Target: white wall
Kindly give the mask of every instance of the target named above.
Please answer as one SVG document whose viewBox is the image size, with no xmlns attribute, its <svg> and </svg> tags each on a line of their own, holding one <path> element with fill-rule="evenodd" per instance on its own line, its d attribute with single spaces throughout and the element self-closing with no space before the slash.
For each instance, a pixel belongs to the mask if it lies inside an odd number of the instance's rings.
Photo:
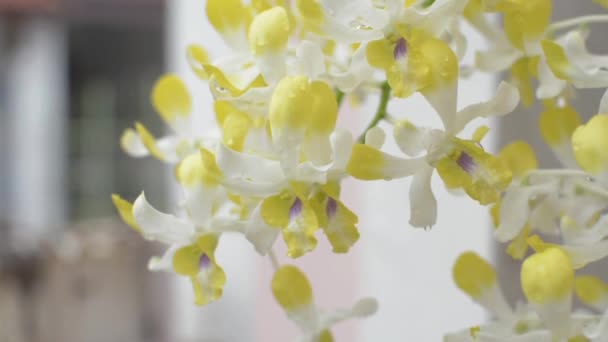
<svg viewBox="0 0 608 342">
<path fill-rule="evenodd" d="M 171 340 L 179 342 L 192 341 L 248 341 L 253 334 L 254 326 L 254 295 L 255 287 L 250 284 L 255 283 L 256 257 L 252 249 L 241 236 L 223 236 L 216 257 L 227 274 L 228 280 L 223 297 L 220 301 L 202 308 L 196 307 L 193 302 L 193 296 L 190 283 L 186 280 L 173 277 L 173 306 L 171 315 Z M 167 71 L 177 73 L 184 79 L 193 95 L 196 120 L 196 127 L 203 131 L 215 125 L 212 100 L 206 84 L 198 79 L 190 69 L 186 60 L 186 48 L 189 44 L 196 43 L 205 47 L 213 57 L 220 55 L 225 46 L 206 19 L 204 0 L 168 0 L 166 22 L 167 28 L 166 45 Z M 177 203 L 180 194 L 176 193 L 171 203 Z M 175 181 L 171 178 L 170 183 L 175 185 Z"/>
<path fill-rule="evenodd" d="M 380 309 L 377 315 L 359 325 L 361 333 L 359 341 L 440 341 L 444 333 L 469 327 L 484 321 L 485 313 L 458 289 L 452 281 L 452 265 L 458 255 L 465 250 L 473 250 L 486 257 L 491 258 L 491 228 L 487 209 L 465 196 L 455 196 L 447 192 L 440 177 L 435 173 L 432 182 L 438 205 L 438 222 L 430 232 L 408 226 L 409 215 L 408 180 L 385 182 L 359 183 L 358 194 L 362 250 L 361 254 L 360 295 L 374 295 L 379 299 Z M 416 95 L 406 100 L 398 101 L 389 107 L 389 112 L 397 117 L 407 118 L 417 124 L 440 128 L 440 121 L 434 112 L 421 96 Z M 486 75 L 477 75 L 472 78 L 462 82 L 459 91 L 459 108 L 472 103 L 490 99 L 496 87 L 494 80 Z M 482 48 L 484 44 L 482 38 L 467 29 L 470 50 Z M 494 149 L 496 141 L 495 135 L 491 134 L 484 141 L 484 147 Z M 386 152 L 402 155 L 392 142 Z M 461 136 L 469 138 L 476 127 L 471 127 Z M 472 62 L 472 53 L 466 56 L 465 62 Z M 393 131 L 389 127 L 387 135 Z M 369 110 L 374 110 L 375 103 Z"/>
</svg>

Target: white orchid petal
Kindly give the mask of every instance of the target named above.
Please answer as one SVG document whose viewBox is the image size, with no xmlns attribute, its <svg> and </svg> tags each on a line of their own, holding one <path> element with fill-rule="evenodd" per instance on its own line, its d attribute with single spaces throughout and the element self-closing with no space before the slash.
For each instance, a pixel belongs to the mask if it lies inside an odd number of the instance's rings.
<svg viewBox="0 0 608 342">
<path fill-rule="evenodd" d="M 458 91 L 457 82 L 452 82 L 452 83 L 440 86 L 438 88 L 428 91 L 423 92 L 424 96 L 440 117 L 446 130 L 451 131 L 451 129 L 455 124 L 455 120 L 457 109 L 457 97 Z"/>
<path fill-rule="evenodd" d="M 500 210 L 500 226 L 495 230 L 494 234 L 498 241 L 505 242 L 512 240 L 519 234 L 526 224 L 529 218 L 531 210 L 529 203 L 530 199 L 535 196 L 556 191 L 557 184 L 553 183 L 544 184 L 522 187 L 512 187 L 507 190 L 505 195 L 502 200 Z"/>
<path fill-rule="evenodd" d="M 256 251 L 261 255 L 267 255 L 271 250 L 275 242 L 281 231 L 279 228 L 268 225 L 263 218 L 261 214 L 261 203 L 253 211 L 247 222 L 245 236 L 249 242 L 253 245 Z"/>
<path fill-rule="evenodd" d="M 486 102 L 482 102 L 467 106 L 456 114 L 456 119 L 452 128 L 452 132 L 459 132 L 471 121 L 477 118 L 502 116 L 510 113 L 516 108 L 519 103 L 520 97 L 518 89 L 508 83 L 503 81 L 499 86 L 494 97 Z"/>
<path fill-rule="evenodd" d="M 287 67 L 285 61 L 285 52 L 281 52 L 274 53 L 267 53 L 256 57 L 256 64 L 260 72 L 267 84 L 271 85 L 275 85 L 286 75 L 287 71 Z"/>
<path fill-rule="evenodd" d="M 250 180 L 251 182 L 272 183 L 281 182 L 284 178 L 283 171 L 278 161 L 268 159 L 255 155 L 243 153 L 233 150 L 223 144 L 219 144 L 216 157 L 218 166 L 227 180 Z"/>
<path fill-rule="evenodd" d="M 320 76 L 325 73 L 325 58 L 319 45 L 306 40 L 301 42 L 296 51 L 296 55 L 298 60 L 298 64 L 301 72 L 305 75 L 314 80 L 319 79 Z"/>
<path fill-rule="evenodd" d="M 382 128 L 378 126 L 375 126 L 367 131 L 365 135 L 365 144 L 368 145 L 377 149 L 381 149 L 381 148 L 384 144 L 386 138 L 386 134 Z"/>
<path fill-rule="evenodd" d="M 356 89 L 361 83 L 371 78 L 375 70 L 368 64 L 366 53 L 367 44 L 364 43 L 355 51 L 350 60 L 350 64 L 346 71 L 330 71 L 330 74 L 336 85 L 340 90 L 346 93 L 350 93 Z"/>
<path fill-rule="evenodd" d="M 133 205 L 133 214 L 136 222 L 141 229 L 142 236 L 147 239 L 162 242 L 168 244 L 187 244 L 194 238 L 195 228 L 191 223 L 171 215 L 160 212 L 150 205 L 147 200 L 143 192 L 136 200 Z"/>
<path fill-rule="evenodd" d="M 410 217 L 409 224 L 415 227 L 428 228 L 435 225 L 437 216 L 437 202 L 432 190 L 431 183 L 431 178 L 434 170 L 431 166 L 426 165 L 414 175 L 409 191 L 410 203 Z"/>
<path fill-rule="evenodd" d="M 475 62 L 475 66 L 481 71 L 494 73 L 509 69 L 517 60 L 523 57 L 523 53 L 519 50 L 509 45 L 500 45 L 496 48 L 487 51 L 477 52 Z"/>
<path fill-rule="evenodd" d="M 148 267 L 149 271 L 160 271 L 173 272 L 173 258 L 175 253 L 178 249 L 182 247 L 181 245 L 173 245 L 165 251 L 161 257 L 153 257 L 149 260 Z"/>
<path fill-rule="evenodd" d="M 549 67 L 544 56 L 541 57 L 538 63 L 538 67 L 537 71 L 538 75 L 539 83 L 538 87 L 536 91 L 536 96 L 540 99 L 546 99 L 553 98 L 561 94 L 565 90 L 568 83 L 565 81 L 557 78 L 553 73 Z"/>
</svg>

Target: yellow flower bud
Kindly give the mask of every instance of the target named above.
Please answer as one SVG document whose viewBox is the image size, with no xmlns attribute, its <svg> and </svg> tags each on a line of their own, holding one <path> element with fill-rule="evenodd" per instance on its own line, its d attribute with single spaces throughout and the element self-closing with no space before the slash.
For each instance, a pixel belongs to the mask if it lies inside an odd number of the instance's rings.
<svg viewBox="0 0 608 342">
<path fill-rule="evenodd" d="M 570 295 L 574 287 L 574 271 L 570 257 L 561 249 L 556 247 L 552 247 L 540 252 L 536 253 L 525 260 L 522 265 L 521 274 L 521 284 L 525 295 L 530 303 L 541 304 L 547 304 L 560 301 Z"/>
<path fill-rule="evenodd" d="M 574 132 L 572 136 L 572 142 L 575 159 L 580 166 L 586 171 L 593 174 L 597 174 L 604 170 L 608 163 L 608 139 L 608 116 L 604 115 L 596 115 L 584 125 L 578 127 Z"/>
<path fill-rule="evenodd" d="M 257 15 L 253 20 L 249 28 L 248 36 L 251 51 L 257 56 L 269 53 L 276 53 L 281 51 L 286 48 L 289 36 L 290 29 L 289 18 L 286 11 L 283 7 L 277 6 Z"/>
<path fill-rule="evenodd" d="M 275 273 L 272 280 L 272 291 L 277 302 L 287 311 L 294 311 L 312 304 L 313 296 L 311 285 L 304 273 L 295 266 L 291 265 L 285 265 L 278 269 Z"/>
<path fill-rule="evenodd" d="M 473 298 L 479 298 L 487 290 L 496 286 L 496 273 L 493 267 L 478 255 L 473 252 L 465 252 L 459 256 L 454 265 L 453 270 L 453 277 L 456 284 L 459 288 Z"/>
</svg>

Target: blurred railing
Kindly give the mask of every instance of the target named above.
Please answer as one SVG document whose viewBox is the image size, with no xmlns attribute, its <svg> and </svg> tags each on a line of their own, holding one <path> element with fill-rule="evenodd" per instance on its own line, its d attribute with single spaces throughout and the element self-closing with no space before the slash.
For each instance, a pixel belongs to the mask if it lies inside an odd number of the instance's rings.
<svg viewBox="0 0 608 342">
<path fill-rule="evenodd" d="M 166 309 L 167 288 L 162 275 L 148 273 L 145 266 L 149 254 L 140 239 L 115 220 L 96 220 L 70 227 L 60 239 L 34 244 L 20 241 L 10 231 L 21 227 L 2 227 L 2 237 L 3 250 L 0 260 L 0 342 L 133 342 L 166 341 L 166 328 L 163 324 L 169 313 Z"/>
</svg>

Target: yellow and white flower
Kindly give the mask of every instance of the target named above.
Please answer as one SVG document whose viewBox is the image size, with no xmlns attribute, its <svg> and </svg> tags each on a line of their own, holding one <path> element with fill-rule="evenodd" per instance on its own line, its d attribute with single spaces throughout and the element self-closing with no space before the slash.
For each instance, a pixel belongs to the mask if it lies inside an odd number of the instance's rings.
<svg viewBox="0 0 608 342">
<path fill-rule="evenodd" d="M 314 234 L 321 227 L 332 244 L 335 252 L 344 253 L 358 240 L 359 234 L 356 228 L 357 217 L 339 201 L 339 181 L 344 177 L 353 142 L 350 133 L 335 129 L 338 108 L 333 90 L 324 82 L 311 80 L 304 76 L 288 76 L 281 80 L 274 91 L 270 102 L 269 127 L 274 154 L 263 156 L 236 151 L 224 145 L 219 146 L 217 157 L 218 164 L 224 175 L 223 184 L 231 191 L 242 195 L 259 198 L 260 202 L 253 210 L 247 235 L 260 253 L 267 254 L 277 235 L 282 232 L 290 256 L 298 257 L 315 248 L 317 241 Z"/>
<path fill-rule="evenodd" d="M 291 265 L 282 265 L 275 273 L 272 280 L 272 291 L 276 300 L 285 311 L 290 319 L 296 324 L 301 331 L 302 335 L 299 341 L 304 342 L 334 342 L 331 332 L 331 328 L 336 324 L 350 319 L 363 318 L 373 315 L 377 310 L 378 305 L 375 299 L 371 298 L 365 298 L 360 300 L 348 309 L 342 309 L 329 312 L 322 311 L 315 305 L 312 288 L 305 274 L 295 266 Z"/>
<path fill-rule="evenodd" d="M 195 151 L 198 146 L 211 145 L 218 135 L 213 131 L 197 132 L 192 123 L 192 98 L 184 83 L 177 75 L 167 74 L 157 81 L 152 92 L 151 100 L 155 109 L 163 121 L 171 128 L 174 133 L 157 140 L 144 125 L 136 122 L 135 129 L 128 128 L 121 137 L 121 146 L 125 152 L 134 157 L 144 157 L 150 155 L 162 161 L 174 164 L 187 155 Z"/>
<path fill-rule="evenodd" d="M 511 181 L 511 172 L 499 159 L 483 150 L 477 141 L 465 140 L 456 137 L 471 120 L 480 117 L 487 117 L 504 115 L 512 111 L 517 105 L 519 97 L 516 89 L 504 82 L 499 86 L 496 96 L 489 101 L 470 105 L 457 112 L 455 102 L 444 104 L 437 108 L 445 130 L 418 127 L 406 120 L 396 123 L 394 131 L 394 136 L 399 147 L 404 154 L 414 156 L 426 151 L 426 154 L 420 157 L 405 159 L 389 155 L 369 145 L 359 144 L 355 145 L 347 170 L 353 177 L 366 180 L 383 179 L 387 180 L 410 176 L 414 176 L 410 190 L 410 201 L 411 205 L 410 224 L 417 227 L 429 227 L 435 224 L 436 216 L 436 201 L 431 189 L 431 177 L 435 168 L 448 188 L 462 188 L 473 198 L 485 205 L 497 201 L 501 194 Z"/>
<path fill-rule="evenodd" d="M 215 257 L 215 253 L 221 234 L 228 232 L 244 232 L 244 224 L 236 213 L 228 207 L 236 208 L 235 204 L 216 198 L 214 212 L 198 212 L 199 208 L 186 206 L 188 217 L 182 218 L 160 212 L 149 204 L 143 192 L 132 205 L 114 194 L 113 199 L 124 220 L 141 234 L 147 240 L 161 242 L 169 247 L 162 257 L 153 257 L 149 263 L 149 269 L 153 271 L 161 270 L 174 272 L 187 277 L 191 280 L 197 305 L 205 305 L 220 298 L 226 281 L 225 273 L 218 264 Z M 186 204 L 196 204 L 193 200 Z"/>
</svg>

